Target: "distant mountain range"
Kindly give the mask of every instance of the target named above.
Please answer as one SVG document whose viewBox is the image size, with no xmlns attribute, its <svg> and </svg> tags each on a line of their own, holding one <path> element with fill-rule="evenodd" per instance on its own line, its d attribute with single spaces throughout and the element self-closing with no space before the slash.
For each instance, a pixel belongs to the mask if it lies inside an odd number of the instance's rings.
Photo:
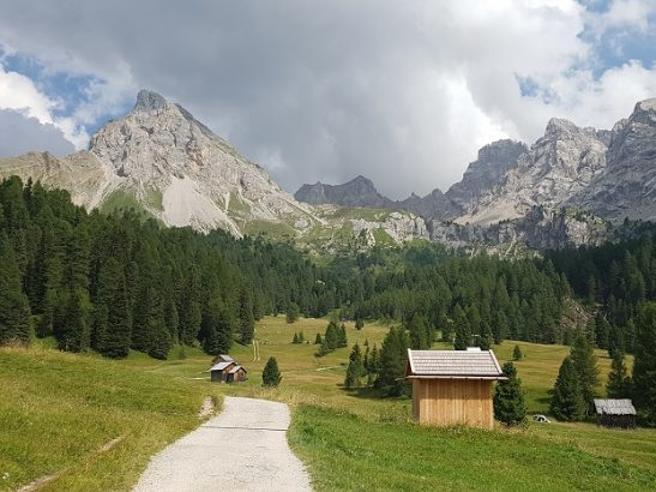
<svg viewBox="0 0 656 492">
<path fill-rule="evenodd" d="M 304 185 L 294 194 L 297 200 L 312 204 L 331 203 L 346 206 L 369 206 L 408 210 L 425 219 L 432 239 L 455 245 L 463 245 L 478 241 L 484 244 L 500 244 L 520 241 L 532 247 L 561 247 L 567 244 L 597 243 L 603 241 L 612 225 L 627 218 L 634 220 L 656 220 L 656 98 L 637 103 L 631 115 L 615 124 L 612 130 L 599 130 L 579 127 L 567 120 L 553 119 L 549 121 L 544 135 L 530 146 L 509 140 L 501 140 L 480 148 L 477 161 L 470 163 L 462 179 L 443 193 L 438 189 L 423 197 L 412 195 L 403 201 L 393 201 L 381 195 L 370 180 L 361 176 L 342 185 Z"/>
<path fill-rule="evenodd" d="M 438 189 L 423 197 L 413 195 L 398 202 L 381 195 L 370 180 L 361 175 L 343 185 L 305 184 L 292 196 L 280 188 L 262 167 L 253 163 L 191 115 L 186 109 L 151 91 L 142 90 L 131 112 L 116 121 L 110 121 L 92 137 L 88 149 L 59 159 L 47 153 L 29 153 L 22 156 L 0 159 L 0 177 L 15 175 L 40 181 L 46 186 L 68 189 L 75 203 L 107 212 L 132 206 L 169 226 L 190 226 L 203 231 L 221 227 L 236 235 L 263 234 L 280 239 L 290 239 L 313 249 L 365 248 L 375 244 L 392 244 L 414 239 L 431 239 L 452 246 L 497 248 L 506 253 L 518 248 L 550 248 L 606 241 L 613 224 L 626 218 L 649 220 L 656 218 L 656 98 L 639 102 L 630 117 L 617 123 L 612 130 L 583 129 L 566 120 L 551 119 L 543 136 L 531 145 L 504 139 L 483 147 L 459 181 L 443 193 Z"/>
</svg>

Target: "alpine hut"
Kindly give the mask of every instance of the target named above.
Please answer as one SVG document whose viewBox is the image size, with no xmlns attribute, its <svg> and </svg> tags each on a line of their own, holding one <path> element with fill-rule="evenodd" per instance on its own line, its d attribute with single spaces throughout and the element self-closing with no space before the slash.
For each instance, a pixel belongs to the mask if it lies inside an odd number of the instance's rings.
<svg viewBox="0 0 656 492">
<path fill-rule="evenodd" d="M 597 421 L 599 425 L 610 427 L 635 428 L 636 424 L 636 411 L 630 399 L 594 399 L 594 404 L 597 416 Z"/>
<path fill-rule="evenodd" d="M 464 351 L 440 350 L 408 350 L 408 361 L 406 367 L 406 378 L 412 382 L 412 405 L 414 418 L 421 424 L 437 426 L 453 426 L 462 425 L 492 429 L 494 424 L 494 417 L 492 395 L 493 382 L 505 378 L 493 351 L 485 351 L 475 348 Z"/>
<path fill-rule="evenodd" d="M 247 371 L 231 357 L 227 355 L 221 354 L 214 359 L 212 367 L 209 369 L 211 382 L 226 382 L 228 383 L 245 381 Z"/>
</svg>

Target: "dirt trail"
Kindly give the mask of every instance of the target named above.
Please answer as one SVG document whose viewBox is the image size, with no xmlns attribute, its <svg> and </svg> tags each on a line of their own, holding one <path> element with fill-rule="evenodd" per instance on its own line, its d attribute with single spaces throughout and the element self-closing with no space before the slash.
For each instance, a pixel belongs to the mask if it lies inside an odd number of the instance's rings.
<svg viewBox="0 0 656 492">
<path fill-rule="evenodd" d="M 309 479 L 302 464 L 291 452 L 286 439 L 286 433 L 290 420 L 289 410 L 286 404 L 257 399 L 225 397 L 222 414 L 209 420 L 194 431 L 174 443 L 153 458 L 134 490 L 138 492 L 192 492 L 228 490 L 233 491 L 311 491 Z"/>
</svg>

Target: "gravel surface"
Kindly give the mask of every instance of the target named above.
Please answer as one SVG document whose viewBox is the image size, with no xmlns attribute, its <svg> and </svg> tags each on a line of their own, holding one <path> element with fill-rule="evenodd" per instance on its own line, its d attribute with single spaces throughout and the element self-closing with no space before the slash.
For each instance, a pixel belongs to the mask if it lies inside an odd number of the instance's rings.
<svg viewBox="0 0 656 492">
<path fill-rule="evenodd" d="M 302 464 L 291 452 L 286 439 L 286 433 L 290 420 L 289 408 L 285 404 L 263 400 L 245 398 L 225 397 L 222 413 L 206 422 L 197 429 L 174 443 L 153 458 L 134 490 L 138 492 L 230 491 L 311 491 L 310 482 Z"/>
</svg>

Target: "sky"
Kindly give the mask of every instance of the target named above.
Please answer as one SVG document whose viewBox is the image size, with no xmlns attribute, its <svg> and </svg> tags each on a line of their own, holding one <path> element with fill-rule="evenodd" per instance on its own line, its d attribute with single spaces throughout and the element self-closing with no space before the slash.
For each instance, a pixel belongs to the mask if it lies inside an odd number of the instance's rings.
<svg viewBox="0 0 656 492">
<path fill-rule="evenodd" d="M 531 143 L 541 135 L 550 117 L 567 118 L 579 125 L 607 128 L 630 114 L 637 101 L 656 96 L 656 0 L 403 0 L 275 0 L 192 0 L 181 2 L 154 0 L 67 0 L 53 3 L 34 0 L 0 0 L 0 156 L 12 156 L 31 150 L 48 150 L 59 156 L 87 146 L 89 137 L 110 119 L 129 111 L 140 88 L 149 88 L 178 103 L 254 161 L 261 163 L 284 188 L 293 193 L 302 183 L 341 183 L 361 173 L 374 181 L 381 192 L 395 198 L 447 188 L 459 179 L 481 146 L 503 137 Z"/>
</svg>

